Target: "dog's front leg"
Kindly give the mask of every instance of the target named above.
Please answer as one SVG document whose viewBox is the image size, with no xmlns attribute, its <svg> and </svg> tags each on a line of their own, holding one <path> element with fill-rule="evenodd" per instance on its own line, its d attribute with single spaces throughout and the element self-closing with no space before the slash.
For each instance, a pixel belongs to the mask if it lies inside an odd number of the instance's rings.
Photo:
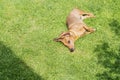
<svg viewBox="0 0 120 80">
<path fill-rule="evenodd" d="M 95 29 L 90 27 L 84 26 L 84 28 L 88 33 L 92 33 L 93 32 L 97 30 Z"/>
</svg>

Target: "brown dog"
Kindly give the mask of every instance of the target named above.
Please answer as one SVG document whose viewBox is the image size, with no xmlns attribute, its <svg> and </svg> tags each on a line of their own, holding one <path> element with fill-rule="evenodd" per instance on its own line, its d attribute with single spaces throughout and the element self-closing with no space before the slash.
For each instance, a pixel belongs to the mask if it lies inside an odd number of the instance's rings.
<svg viewBox="0 0 120 80">
<path fill-rule="evenodd" d="M 59 40 L 61 42 L 70 49 L 71 52 L 75 51 L 74 50 L 74 43 L 78 38 L 83 36 L 84 35 L 91 33 L 95 31 L 95 29 L 91 28 L 90 28 L 82 21 L 87 18 L 96 17 L 91 13 L 87 13 L 78 9 L 73 9 L 68 16 L 67 19 L 66 23 L 68 27 L 69 31 L 65 32 L 62 33 L 59 38 L 55 38 L 54 40 L 58 42 Z"/>
</svg>

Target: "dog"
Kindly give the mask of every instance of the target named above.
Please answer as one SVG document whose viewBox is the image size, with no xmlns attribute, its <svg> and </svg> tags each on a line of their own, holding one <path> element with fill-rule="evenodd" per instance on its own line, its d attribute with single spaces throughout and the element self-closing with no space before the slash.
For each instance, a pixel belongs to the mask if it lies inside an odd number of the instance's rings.
<svg viewBox="0 0 120 80">
<path fill-rule="evenodd" d="M 62 42 L 65 46 L 69 48 L 70 52 L 73 52 L 75 50 L 74 45 L 75 41 L 79 38 L 87 34 L 93 33 L 96 29 L 88 27 L 83 21 L 84 19 L 89 18 L 95 17 L 92 13 L 88 13 L 83 11 L 76 8 L 72 10 L 68 16 L 66 20 L 66 24 L 68 28 L 68 31 L 66 32 L 61 33 L 59 37 L 54 39 L 54 41 L 58 42 Z"/>
</svg>

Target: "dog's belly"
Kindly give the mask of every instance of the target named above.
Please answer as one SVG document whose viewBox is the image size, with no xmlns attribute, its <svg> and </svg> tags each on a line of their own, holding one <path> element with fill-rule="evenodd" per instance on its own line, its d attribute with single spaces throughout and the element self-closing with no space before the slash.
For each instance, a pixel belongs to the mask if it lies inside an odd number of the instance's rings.
<svg viewBox="0 0 120 80">
<path fill-rule="evenodd" d="M 82 29 L 75 30 L 77 36 L 81 37 L 81 36 L 85 34 L 86 30 L 84 28 L 80 28 Z"/>
<path fill-rule="evenodd" d="M 85 29 L 81 27 L 82 28 L 78 27 L 80 28 L 73 28 L 69 30 L 75 33 L 75 36 L 80 37 L 84 35 L 86 31 Z"/>
</svg>

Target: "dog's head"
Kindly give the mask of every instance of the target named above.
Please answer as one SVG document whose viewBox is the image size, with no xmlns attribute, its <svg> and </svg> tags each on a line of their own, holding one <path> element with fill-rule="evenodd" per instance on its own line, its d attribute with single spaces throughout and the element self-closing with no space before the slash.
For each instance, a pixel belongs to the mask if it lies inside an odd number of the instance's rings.
<svg viewBox="0 0 120 80">
<path fill-rule="evenodd" d="M 85 18 L 90 18 L 95 17 L 92 13 L 88 13 L 84 11 L 80 10 L 76 8 L 72 10 L 71 13 L 73 15 L 77 18 L 81 19 L 82 20 L 87 19 Z"/>
<path fill-rule="evenodd" d="M 59 42 L 61 42 L 70 49 L 71 52 L 75 51 L 74 50 L 74 40 L 72 36 L 69 32 L 63 32 L 60 36 L 59 38 L 55 38 L 54 41 Z"/>
</svg>

